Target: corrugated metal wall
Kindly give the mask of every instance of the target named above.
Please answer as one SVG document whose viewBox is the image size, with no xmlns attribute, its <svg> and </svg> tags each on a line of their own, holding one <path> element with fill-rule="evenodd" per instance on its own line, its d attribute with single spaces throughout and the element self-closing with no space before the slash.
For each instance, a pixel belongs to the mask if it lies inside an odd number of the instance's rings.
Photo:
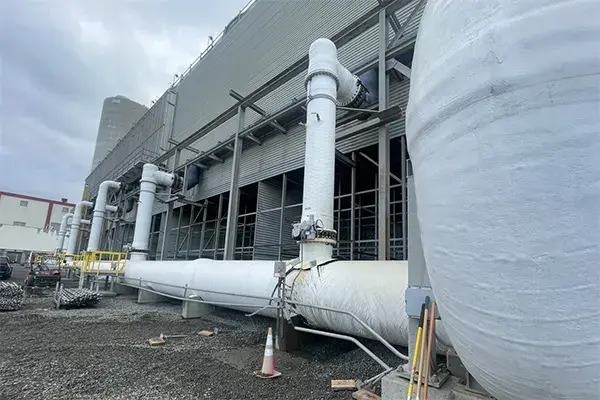
<svg viewBox="0 0 600 400">
<path fill-rule="evenodd" d="M 214 118 L 221 112 L 234 104 L 235 100 L 228 95 L 229 90 L 233 89 L 245 95 L 259 88 L 270 79 L 277 75 L 306 54 L 312 41 L 322 36 L 331 37 L 363 14 L 377 5 L 377 0 L 347 0 L 343 2 L 343 12 L 341 12 L 339 0 L 272 1 L 266 0 L 258 0 L 245 16 L 230 29 L 211 51 L 178 86 L 178 107 L 175 121 L 174 138 L 180 140 L 188 136 Z M 301 84 L 298 90 L 303 89 Z"/>
<path fill-rule="evenodd" d="M 268 182 L 258 182 L 256 226 L 254 245 L 254 259 L 261 260 L 276 260 L 278 257 L 279 247 L 280 219 L 281 213 L 280 209 L 281 201 L 281 186 Z"/>
</svg>

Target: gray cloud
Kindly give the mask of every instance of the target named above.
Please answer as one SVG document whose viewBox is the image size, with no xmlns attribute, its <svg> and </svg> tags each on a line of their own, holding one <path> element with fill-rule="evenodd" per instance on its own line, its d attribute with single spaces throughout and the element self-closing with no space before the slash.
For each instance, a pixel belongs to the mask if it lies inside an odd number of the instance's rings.
<svg viewBox="0 0 600 400">
<path fill-rule="evenodd" d="M 80 198 L 85 178 L 89 173 L 102 101 L 106 97 L 120 94 L 147 105 L 163 92 L 175 74 L 183 72 L 207 44 L 209 35 L 216 36 L 249 0 L 114 0 L 92 1 L 66 0 L 1 0 L 0 5 L 0 189 L 53 198 L 67 197 L 72 200 Z"/>
</svg>

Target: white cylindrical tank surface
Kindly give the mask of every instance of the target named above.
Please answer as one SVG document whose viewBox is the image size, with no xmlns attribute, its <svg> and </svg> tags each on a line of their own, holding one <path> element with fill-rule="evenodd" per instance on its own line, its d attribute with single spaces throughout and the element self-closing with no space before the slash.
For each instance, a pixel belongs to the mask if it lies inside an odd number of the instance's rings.
<svg viewBox="0 0 600 400">
<path fill-rule="evenodd" d="M 447 334 L 467 369 L 498 400 L 598 399 L 600 395 L 600 18 L 599 0 L 556 0 L 483 1 L 429 0 L 422 20 L 413 61 L 409 104 L 407 110 L 407 140 L 414 170 L 419 219 L 428 271 Z"/>
</svg>

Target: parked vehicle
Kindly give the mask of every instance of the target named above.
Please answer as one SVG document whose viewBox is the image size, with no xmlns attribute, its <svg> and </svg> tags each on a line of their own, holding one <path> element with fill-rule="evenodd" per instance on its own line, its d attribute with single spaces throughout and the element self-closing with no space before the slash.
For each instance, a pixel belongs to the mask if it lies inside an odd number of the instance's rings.
<svg viewBox="0 0 600 400">
<path fill-rule="evenodd" d="M 49 286 L 53 286 L 61 280 L 61 270 L 59 265 L 48 260 L 33 264 L 25 276 L 25 286 L 35 287 L 36 286 L 40 287 Z"/>
<path fill-rule="evenodd" d="M 13 268 L 8 257 L 4 256 L 0 256 L 0 280 L 6 280 L 10 278 L 11 278 L 12 274 Z"/>
</svg>

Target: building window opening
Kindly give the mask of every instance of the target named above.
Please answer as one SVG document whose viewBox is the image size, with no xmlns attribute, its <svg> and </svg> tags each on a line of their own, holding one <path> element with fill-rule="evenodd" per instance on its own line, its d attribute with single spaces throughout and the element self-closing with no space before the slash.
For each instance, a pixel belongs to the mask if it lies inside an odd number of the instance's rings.
<svg viewBox="0 0 600 400">
<path fill-rule="evenodd" d="M 28 205 L 28 201 L 25 200 L 21 200 L 20 202 L 20 206 L 25 207 L 29 206 Z"/>
<path fill-rule="evenodd" d="M 62 213 L 67 213 L 69 212 L 69 208 L 67 207 L 63 207 L 62 209 Z"/>
<path fill-rule="evenodd" d="M 26 223 L 21 221 L 14 221 L 13 224 L 15 226 L 26 226 Z"/>
</svg>

